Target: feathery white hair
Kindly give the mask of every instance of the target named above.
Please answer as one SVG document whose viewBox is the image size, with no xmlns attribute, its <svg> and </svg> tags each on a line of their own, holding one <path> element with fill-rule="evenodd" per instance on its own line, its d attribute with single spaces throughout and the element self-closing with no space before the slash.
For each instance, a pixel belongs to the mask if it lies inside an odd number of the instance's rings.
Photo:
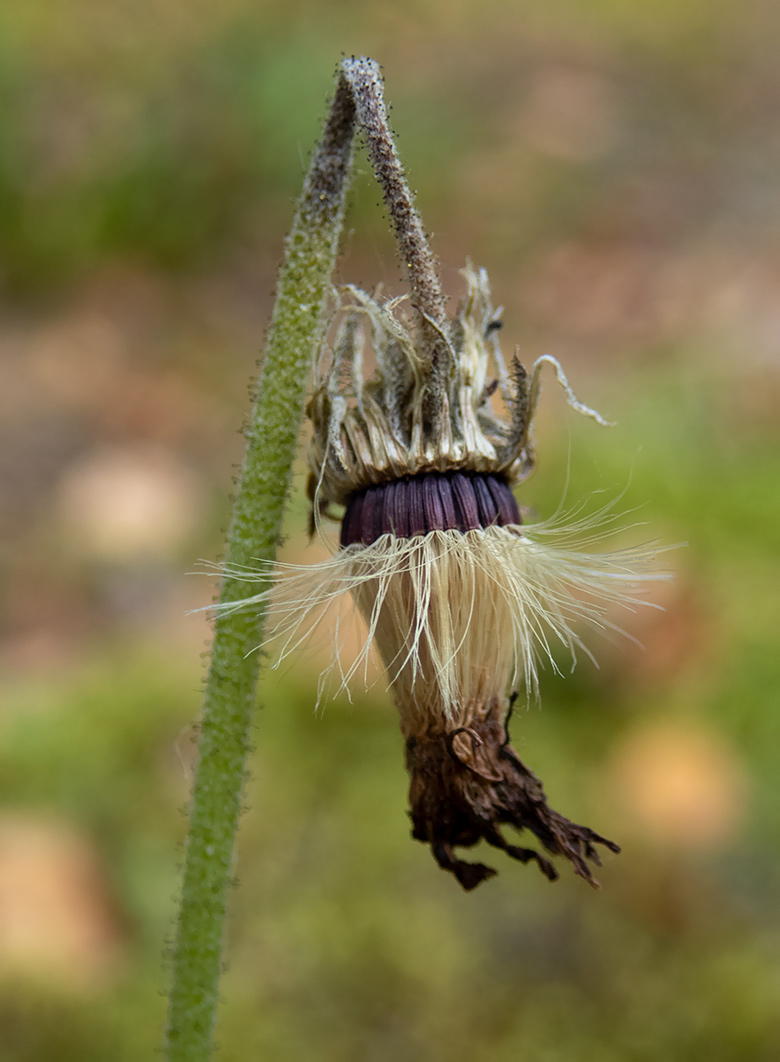
<svg viewBox="0 0 780 1062">
<path fill-rule="evenodd" d="M 630 608 L 651 604 L 640 596 L 647 583 L 670 577 L 654 569 L 658 551 L 653 543 L 603 554 L 573 548 L 573 539 L 588 546 L 604 535 L 604 524 L 615 518 L 603 510 L 573 523 L 561 518 L 524 526 L 490 527 L 465 532 L 445 530 L 403 539 L 387 533 L 369 545 L 350 545 L 318 565 L 276 564 L 277 584 L 256 595 L 219 607 L 230 610 L 268 603 L 268 641 L 277 646 L 276 666 L 304 644 L 327 617 L 334 642 L 331 660 L 320 679 L 320 696 L 328 677 L 335 673 L 343 690 L 366 668 L 373 644 L 379 652 L 405 727 L 419 728 L 425 721 L 446 718 L 449 724 L 467 726 L 471 707 L 522 682 L 531 696 L 538 696 L 538 668 L 545 663 L 558 673 L 560 647 L 568 653 L 573 668 L 579 652 L 594 660 L 582 639 L 581 628 L 625 634 L 613 618 L 615 606 Z M 366 632 L 357 654 L 348 652 L 343 604 L 350 594 L 365 621 Z M 230 577 L 256 580 L 257 573 L 230 570 Z"/>
</svg>

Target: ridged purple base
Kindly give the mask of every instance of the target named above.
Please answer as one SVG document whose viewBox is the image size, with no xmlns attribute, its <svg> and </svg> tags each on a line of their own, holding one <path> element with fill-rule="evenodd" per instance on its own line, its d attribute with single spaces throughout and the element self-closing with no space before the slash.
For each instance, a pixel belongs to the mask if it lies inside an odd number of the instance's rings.
<svg viewBox="0 0 780 1062">
<path fill-rule="evenodd" d="M 508 485 L 496 476 L 464 471 L 432 472 L 371 486 L 349 498 L 342 525 L 340 542 L 342 547 L 357 543 L 369 545 L 388 532 L 402 538 L 426 534 L 434 530 L 458 530 L 463 532 L 488 527 L 522 523 L 517 503 Z"/>
</svg>

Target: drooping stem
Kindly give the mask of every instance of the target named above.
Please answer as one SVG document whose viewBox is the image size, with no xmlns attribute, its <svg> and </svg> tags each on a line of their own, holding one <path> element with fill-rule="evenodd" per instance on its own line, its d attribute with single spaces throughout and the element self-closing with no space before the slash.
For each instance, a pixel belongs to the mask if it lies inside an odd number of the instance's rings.
<svg viewBox="0 0 780 1062">
<path fill-rule="evenodd" d="M 247 447 L 224 556 L 227 569 L 274 560 L 303 412 L 305 387 L 312 358 L 320 340 L 324 311 L 341 228 L 351 164 L 355 113 L 349 88 L 340 80 L 319 148 L 315 152 L 288 239 L 255 407 L 247 433 Z M 206 1062 L 210 1055 L 220 973 L 223 932 L 237 824 L 241 804 L 247 751 L 260 659 L 256 649 L 262 640 L 264 614 L 259 610 L 218 614 L 201 721 L 198 765 L 193 792 L 167 1029 L 167 1056 L 170 1062 Z M 224 577 L 220 602 L 227 603 L 247 595 L 247 582 Z"/>
<path fill-rule="evenodd" d="M 224 556 L 226 572 L 274 560 L 303 412 L 306 380 L 323 331 L 324 312 L 342 224 L 356 125 L 365 132 L 371 158 L 394 224 L 408 273 L 432 378 L 445 372 L 450 354 L 444 335 L 444 302 L 433 257 L 395 151 L 382 96 L 382 78 L 377 64 L 367 59 L 344 60 L 321 142 L 314 154 L 285 249 L 255 408 L 246 434 L 247 446 Z M 221 968 L 224 925 L 260 658 L 255 648 L 263 642 L 264 610 L 218 611 L 202 714 L 198 764 L 193 790 L 166 1036 L 168 1062 L 206 1062 L 210 1058 Z M 226 575 L 221 583 L 220 604 L 228 604 L 264 588 L 260 576 L 256 587 Z"/>
<path fill-rule="evenodd" d="M 446 339 L 447 324 L 444 297 L 439 277 L 436 258 L 431 250 L 420 216 L 416 209 L 394 142 L 383 97 L 381 73 L 377 64 L 365 57 L 342 62 L 342 76 L 349 84 L 354 95 L 358 126 L 365 135 L 369 156 L 391 218 L 411 287 L 411 301 L 419 317 L 423 351 L 430 357 L 432 391 L 438 391 L 449 368 L 451 355 Z"/>
</svg>

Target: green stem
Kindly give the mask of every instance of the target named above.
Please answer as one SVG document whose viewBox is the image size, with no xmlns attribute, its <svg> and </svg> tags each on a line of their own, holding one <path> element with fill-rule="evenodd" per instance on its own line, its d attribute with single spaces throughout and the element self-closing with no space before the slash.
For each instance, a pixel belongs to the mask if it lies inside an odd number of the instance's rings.
<svg viewBox="0 0 780 1062">
<path fill-rule="evenodd" d="M 256 402 L 247 436 L 247 446 L 225 552 L 226 570 L 262 568 L 275 558 L 303 412 L 306 381 L 322 336 L 324 312 L 342 224 L 356 125 L 365 132 L 370 155 L 399 240 L 423 334 L 429 334 L 432 364 L 443 370 L 449 353 L 444 335 L 444 302 L 433 256 L 409 191 L 387 121 L 379 67 L 371 59 L 344 59 L 323 137 L 313 158 L 286 247 Z M 227 900 L 260 660 L 265 613 L 261 608 L 218 612 L 202 715 L 198 764 L 193 791 L 167 1028 L 168 1062 L 207 1062 L 211 1056 Z M 255 586 L 227 575 L 222 580 L 220 603 L 228 604 L 264 589 L 262 575 Z"/>
<path fill-rule="evenodd" d="M 228 568 L 270 561 L 275 557 L 303 412 L 306 381 L 321 336 L 323 316 L 342 223 L 352 155 L 355 115 L 352 93 L 343 78 L 339 82 L 321 142 L 313 158 L 286 247 L 255 409 L 247 435 L 247 446 L 224 559 Z M 259 667 L 264 614 L 255 610 L 218 615 L 202 714 L 198 766 L 194 786 L 168 1016 L 167 1049 L 169 1062 L 205 1062 L 209 1059 L 217 1000 L 226 905 Z M 251 586 L 226 576 L 222 582 L 220 602 L 228 603 L 255 591 Z"/>
</svg>

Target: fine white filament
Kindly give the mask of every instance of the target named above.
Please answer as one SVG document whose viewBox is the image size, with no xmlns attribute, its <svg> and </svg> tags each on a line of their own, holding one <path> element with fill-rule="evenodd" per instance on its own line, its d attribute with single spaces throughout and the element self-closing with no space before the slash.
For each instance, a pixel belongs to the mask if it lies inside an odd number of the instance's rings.
<svg viewBox="0 0 780 1062">
<path fill-rule="evenodd" d="M 604 526 L 616 518 L 603 512 L 568 524 L 564 519 L 523 526 L 490 527 L 466 532 L 447 530 L 402 539 L 387 533 L 369 545 L 349 545 L 322 563 L 307 566 L 276 564 L 276 584 L 259 594 L 221 607 L 232 611 L 268 603 L 269 640 L 277 646 L 276 665 L 305 643 L 327 614 L 333 637 L 332 661 L 319 681 L 321 695 L 326 677 L 335 672 L 343 689 L 366 666 L 374 643 L 384 664 L 405 732 L 443 721 L 467 726 L 473 709 L 522 682 L 530 696 L 538 696 L 538 667 L 547 663 L 557 672 L 561 648 L 574 666 L 579 651 L 594 659 L 581 638 L 581 628 L 624 633 L 614 622 L 615 605 L 627 608 L 650 604 L 639 596 L 647 583 L 670 577 L 655 567 L 658 551 L 654 543 L 604 554 L 580 549 L 604 537 Z M 368 628 L 358 654 L 346 659 L 347 628 L 343 607 L 350 594 Z M 256 580 L 257 572 L 230 570 L 231 577 Z"/>
</svg>

